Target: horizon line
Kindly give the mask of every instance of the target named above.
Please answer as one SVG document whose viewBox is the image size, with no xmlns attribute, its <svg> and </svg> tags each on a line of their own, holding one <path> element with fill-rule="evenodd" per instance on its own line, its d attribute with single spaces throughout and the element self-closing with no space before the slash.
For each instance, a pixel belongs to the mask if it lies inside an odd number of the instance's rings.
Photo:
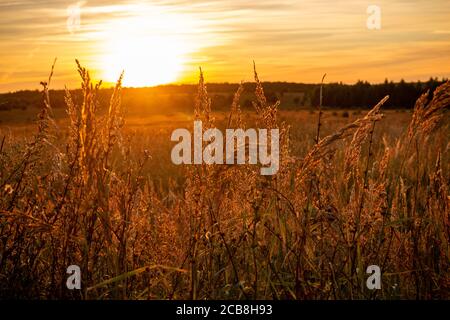
<svg viewBox="0 0 450 320">
<path fill-rule="evenodd" d="M 328 85 L 333 84 L 353 86 L 359 83 L 363 83 L 371 85 L 381 85 L 387 82 L 390 83 L 397 84 L 402 82 L 409 84 L 426 83 L 430 81 L 445 82 L 450 80 L 450 77 L 435 77 L 431 76 L 426 80 L 419 80 L 407 81 L 403 79 L 395 81 L 387 78 L 381 82 L 371 82 L 367 80 L 358 80 L 352 83 L 342 81 L 336 82 L 337 81 L 323 83 L 323 85 Z M 122 86 L 122 89 L 154 89 L 173 86 L 197 86 L 199 82 L 172 82 L 170 83 L 162 84 L 151 86 Z M 277 83 L 282 84 L 307 85 L 320 85 L 320 82 L 305 82 L 287 81 L 277 80 L 275 81 L 259 81 L 263 84 L 273 84 Z M 256 83 L 254 81 L 228 82 L 229 81 L 221 82 L 209 82 L 205 81 L 205 85 L 238 85 L 242 83 L 243 85 Z M 28 89 L 22 89 L 6 91 L 0 90 L 0 94 L 12 94 L 21 92 L 36 91 L 40 92 L 42 89 L 34 88 L 30 88 Z M 115 83 L 111 82 L 102 82 L 102 85 L 108 84 L 108 86 L 101 86 L 100 90 L 114 89 Z M 52 91 L 61 91 L 65 90 L 65 87 L 59 87 L 48 90 Z M 80 90 L 81 86 L 73 89 L 69 89 L 70 91 L 75 90 Z"/>
</svg>

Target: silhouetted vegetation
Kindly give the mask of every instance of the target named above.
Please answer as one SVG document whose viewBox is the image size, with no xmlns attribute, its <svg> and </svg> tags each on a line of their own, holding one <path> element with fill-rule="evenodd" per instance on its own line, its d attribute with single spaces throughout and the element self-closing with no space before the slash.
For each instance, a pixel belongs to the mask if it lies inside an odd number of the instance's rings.
<svg viewBox="0 0 450 320">
<path fill-rule="evenodd" d="M 201 120 L 205 128 L 277 128 L 280 133 L 279 172 L 271 177 L 260 175 L 260 165 L 183 164 L 177 167 L 170 158 L 170 133 L 179 128 L 185 115 L 168 116 L 165 123 L 155 126 L 147 124 L 165 116 L 139 116 L 140 126 L 125 119 L 120 79 L 114 90 L 100 90 L 91 81 L 88 71 L 79 65 L 83 93 L 66 91 L 66 109 L 52 110 L 51 101 L 60 101 L 48 89 L 48 82 L 43 82 L 42 102 L 37 122 L 28 127 L 0 126 L 0 299 L 179 299 L 183 300 L 262 299 L 330 300 L 359 299 L 450 299 L 450 206 L 449 183 L 450 161 L 449 134 L 450 82 L 441 85 L 430 95 L 420 95 L 412 113 L 382 110 L 389 97 L 385 97 L 370 110 L 287 111 L 278 112 L 278 105 L 268 101 L 278 95 L 274 87 L 266 94 L 255 70 L 254 111 L 243 111 L 238 103 L 242 88 L 238 89 L 227 113 L 212 113 L 210 101 L 227 101 L 228 91 L 209 94 L 201 74 L 193 119 Z M 126 89 L 123 96 L 128 103 L 150 102 L 152 89 Z M 380 290 L 370 290 L 366 285 L 366 266 L 377 265 L 382 270 Z M 81 290 L 66 290 L 68 265 L 79 265 L 82 276 Z M 188 93 L 166 94 L 167 99 L 190 99 Z M 58 112 L 65 115 L 65 125 L 58 124 L 52 116 Z M 99 115 L 97 106 L 109 101 L 107 112 Z M 174 90 L 180 87 L 167 87 L 160 90 Z"/>
<path fill-rule="evenodd" d="M 361 81 L 351 85 L 340 83 L 324 84 L 324 106 L 331 108 L 364 108 L 374 104 L 388 93 L 392 98 L 386 103 L 385 108 L 401 108 L 410 109 L 414 107 L 415 98 L 423 92 L 428 90 L 432 91 L 446 80 L 431 79 L 426 82 L 409 82 L 401 81 L 397 83 L 387 80 L 381 84 L 372 84 Z M 175 112 L 192 112 L 194 105 L 196 90 L 196 85 L 167 85 L 144 88 L 123 88 L 123 102 L 130 113 L 144 113 L 151 114 L 160 113 L 165 114 Z M 319 100 L 319 85 L 311 84 L 280 82 L 265 82 L 266 96 L 269 102 L 281 101 L 280 109 L 295 109 L 316 106 Z M 36 90 L 0 94 L 0 111 L 16 109 L 40 108 L 42 103 L 41 94 Z M 208 85 L 212 101 L 212 107 L 216 110 L 226 110 L 232 101 L 234 93 L 238 89 L 238 84 L 224 83 L 212 83 Z M 251 100 L 254 99 L 255 83 L 245 83 L 243 93 L 241 97 L 241 103 L 244 109 L 252 108 Z M 65 107 L 64 98 L 64 90 L 51 90 L 52 104 L 56 109 Z M 107 88 L 99 90 L 99 97 L 100 109 L 106 109 L 109 103 L 109 98 L 113 89 Z M 80 90 L 74 90 L 74 101 L 81 101 L 82 97 Z"/>
</svg>

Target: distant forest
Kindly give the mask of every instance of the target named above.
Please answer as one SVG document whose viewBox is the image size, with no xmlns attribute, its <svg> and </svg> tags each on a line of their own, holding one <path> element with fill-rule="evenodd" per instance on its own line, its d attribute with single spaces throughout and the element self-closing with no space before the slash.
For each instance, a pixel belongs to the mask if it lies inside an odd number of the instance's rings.
<svg viewBox="0 0 450 320">
<path fill-rule="evenodd" d="M 340 83 L 328 83 L 323 85 L 323 106 L 330 108 L 350 109 L 355 108 L 370 108 L 386 95 L 391 95 L 384 108 L 413 108 L 415 100 L 424 92 L 428 90 L 432 91 L 447 79 L 440 80 L 431 78 L 428 82 L 409 82 L 401 81 L 395 83 L 387 80 L 379 85 L 361 81 L 351 85 Z M 162 86 L 143 88 L 124 88 L 122 98 L 124 106 L 132 112 L 157 113 L 168 113 L 176 111 L 191 112 L 193 107 L 197 88 L 196 85 L 162 85 Z M 267 98 L 270 102 L 280 101 L 282 109 L 310 108 L 318 105 L 319 99 L 320 85 L 316 84 L 289 83 L 284 82 L 265 82 L 263 84 Z M 31 90 L 0 94 L 0 111 L 5 110 L 39 108 L 42 103 L 41 93 L 36 90 Z M 216 110 L 225 110 L 230 106 L 234 93 L 238 89 L 238 84 L 222 83 L 209 83 L 208 88 L 212 101 L 212 107 Z M 241 97 L 241 107 L 246 108 L 251 108 L 255 83 L 244 83 L 244 93 Z M 65 107 L 63 90 L 54 90 L 50 92 L 53 108 L 61 108 Z M 101 106 L 108 104 L 112 89 L 101 89 L 99 93 Z M 72 91 L 75 101 L 81 101 L 80 90 Z"/>
</svg>

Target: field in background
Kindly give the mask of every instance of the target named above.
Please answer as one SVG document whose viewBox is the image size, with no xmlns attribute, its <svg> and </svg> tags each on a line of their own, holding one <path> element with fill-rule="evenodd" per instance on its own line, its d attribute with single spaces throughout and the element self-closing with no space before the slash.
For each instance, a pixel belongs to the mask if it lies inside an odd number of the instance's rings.
<svg viewBox="0 0 450 320">
<path fill-rule="evenodd" d="M 450 83 L 445 83 L 431 95 L 420 97 L 414 111 L 384 110 L 381 104 L 362 110 L 324 110 L 280 111 L 264 94 L 264 89 L 255 72 L 254 112 L 241 110 L 238 90 L 228 111 L 213 112 L 202 75 L 192 111 L 155 115 L 126 114 L 119 83 L 115 89 L 107 109 L 96 111 L 98 93 L 86 70 L 79 67 L 85 97 L 77 102 L 68 91 L 65 99 L 66 109 L 51 109 L 51 94 L 44 85 L 44 96 L 37 122 L 33 124 L 33 109 L 0 111 L 0 297 L 99 299 L 412 299 L 450 298 L 450 229 L 449 216 L 450 150 L 448 112 L 450 100 Z M 174 166 L 169 158 L 174 143 L 169 140 L 174 128 L 192 128 L 193 119 L 201 119 L 206 127 L 280 128 L 281 166 L 277 176 L 260 176 L 258 166 L 244 165 L 237 166 L 220 165 Z M 66 287 L 66 268 L 74 263 L 82 269 L 82 290 L 69 291 Z M 365 269 L 372 264 L 380 266 L 383 273 L 381 290 L 367 290 Z"/>
<path fill-rule="evenodd" d="M 170 141 L 171 132 L 178 128 L 191 128 L 194 120 L 193 110 L 190 114 L 181 112 L 173 113 L 169 115 L 159 114 L 138 117 L 131 115 L 124 117 L 125 124 L 124 130 L 127 134 L 134 135 L 140 145 L 147 148 L 152 158 L 147 167 L 149 176 L 164 183 L 168 176 L 178 179 L 183 179 L 183 169 L 173 164 L 170 159 L 170 152 L 175 143 Z M 279 119 L 291 126 L 291 133 L 292 137 L 291 146 L 294 155 L 301 157 L 313 146 L 317 127 L 318 111 L 312 108 L 308 110 L 292 111 L 279 111 Z M 0 112 L 0 137 L 14 138 L 18 140 L 31 138 L 35 132 L 37 120 L 38 110 L 32 109 L 25 110 L 12 110 Z M 379 131 L 375 133 L 378 138 L 384 136 L 392 143 L 407 127 L 411 119 L 412 112 L 404 109 L 384 111 L 385 117 L 379 127 Z M 342 109 L 324 110 L 322 119 L 323 125 L 323 134 L 330 134 L 360 117 L 369 111 L 361 109 Z M 70 123 L 65 109 L 56 109 L 52 111 L 58 131 L 67 133 Z M 225 129 L 229 116 L 228 112 L 212 112 L 213 116 L 216 120 L 216 124 L 219 129 Z M 244 119 L 254 127 L 256 118 L 255 113 L 247 110 L 244 114 Z"/>
</svg>

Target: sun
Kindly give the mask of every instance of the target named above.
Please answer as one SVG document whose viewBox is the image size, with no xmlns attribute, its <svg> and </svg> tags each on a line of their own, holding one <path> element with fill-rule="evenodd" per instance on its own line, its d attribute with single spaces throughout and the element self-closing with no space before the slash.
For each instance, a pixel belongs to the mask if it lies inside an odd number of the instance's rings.
<svg viewBox="0 0 450 320">
<path fill-rule="evenodd" d="M 114 81 L 123 70 L 124 76 L 123 85 L 133 87 L 152 86 L 176 81 L 182 69 L 183 63 L 183 53 L 178 46 L 178 42 L 172 39 L 153 36 L 155 37 L 143 37 L 139 38 L 131 37 L 120 39 L 111 44 L 110 53 L 104 57 L 103 62 L 104 78 L 108 81 Z"/>
<path fill-rule="evenodd" d="M 133 87 L 153 86 L 177 81 L 184 67 L 185 60 L 191 49 L 183 37 L 183 33 L 189 25 L 184 17 L 180 17 L 170 13 L 159 12 L 154 9 L 148 10 L 143 10 L 138 14 L 112 22 L 106 30 L 104 39 L 103 54 L 101 59 L 103 78 L 108 82 L 115 82 L 123 70 L 124 72 L 123 86 Z"/>
</svg>

